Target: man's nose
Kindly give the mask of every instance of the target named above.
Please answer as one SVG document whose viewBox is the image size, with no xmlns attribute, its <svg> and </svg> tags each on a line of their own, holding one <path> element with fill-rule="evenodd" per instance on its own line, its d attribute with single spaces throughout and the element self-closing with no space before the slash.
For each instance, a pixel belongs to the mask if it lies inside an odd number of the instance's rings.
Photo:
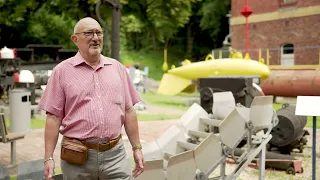
<svg viewBox="0 0 320 180">
<path fill-rule="evenodd" d="M 91 38 L 95 39 L 98 39 L 98 37 L 97 33 L 93 33 L 93 37 Z"/>
</svg>

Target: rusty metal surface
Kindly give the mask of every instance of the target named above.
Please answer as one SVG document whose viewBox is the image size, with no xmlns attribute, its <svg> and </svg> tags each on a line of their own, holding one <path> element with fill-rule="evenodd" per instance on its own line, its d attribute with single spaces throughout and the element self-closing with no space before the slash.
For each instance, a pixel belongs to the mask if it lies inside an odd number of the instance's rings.
<svg viewBox="0 0 320 180">
<path fill-rule="evenodd" d="M 270 76 L 260 85 L 265 94 L 268 95 L 288 97 L 305 96 L 320 96 L 320 70 L 272 70 Z"/>
</svg>

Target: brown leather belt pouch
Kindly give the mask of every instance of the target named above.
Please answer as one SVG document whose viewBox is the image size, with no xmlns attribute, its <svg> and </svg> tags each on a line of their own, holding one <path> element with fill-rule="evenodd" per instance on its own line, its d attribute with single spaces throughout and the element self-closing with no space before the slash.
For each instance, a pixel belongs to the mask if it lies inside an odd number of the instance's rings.
<svg viewBox="0 0 320 180">
<path fill-rule="evenodd" d="M 61 146 L 61 159 L 66 161 L 72 164 L 79 165 L 80 165 L 84 164 L 88 157 L 88 149 L 81 141 L 74 139 L 66 138 L 65 137 Z"/>
</svg>

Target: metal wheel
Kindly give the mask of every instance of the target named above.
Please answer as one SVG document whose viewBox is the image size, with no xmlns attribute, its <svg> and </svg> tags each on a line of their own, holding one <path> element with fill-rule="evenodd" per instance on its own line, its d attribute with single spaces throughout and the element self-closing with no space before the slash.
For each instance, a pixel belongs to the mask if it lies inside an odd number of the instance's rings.
<svg viewBox="0 0 320 180">
<path fill-rule="evenodd" d="M 295 169 L 293 167 L 289 167 L 286 171 L 287 174 L 290 174 L 295 175 L 296 173 Z"/>
<path fill-rule="evenodd" d="M 196 180 L 207 180 L 207 179 L 206 175 L 202 172 L 198 173 L 196 175 Z"/>
<path fill-rule="evenodd" d="M 204 108 L 207 113 L 212 113 L 213 99 L 213 90 L 211 88 L 207 87 L 206 88 L 202 88 L 200 91 L 201 106 Z"/>
</svg>

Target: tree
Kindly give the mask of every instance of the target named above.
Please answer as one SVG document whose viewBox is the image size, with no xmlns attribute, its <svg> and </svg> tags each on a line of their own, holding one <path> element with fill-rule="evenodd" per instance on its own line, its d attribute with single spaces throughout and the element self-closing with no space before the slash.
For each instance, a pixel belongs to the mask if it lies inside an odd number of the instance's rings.
<svg viewBox="0 0 320 180">
<path fill-rule="evenodd" d="M 20 44 L 24 44 L 21 42 L 21 38 L 27 35 L 25 31 L 25 27 L 26 27 L 30 19 L 38 9 L 42 7 L 42 6 L 45 2 L 45 0 L 26 0 L 24 1 L 0 1 L 0 10 L 1 8 L 0 15 L 0 45 L 1 47 L 6 46 L 10 47 L 11 46 L 15 46 L 16 42 L 20 42 Z"/>
<path fill-rule="evenodd" d="M 212 39 L 216 39 L 222 25 L 227 20 L 226 15 L 227 15 L 229 10 L 230 10 L 230 0 L 206 0 L 202 5 L 201 9 L 200 9 L 199 13 L 202 17 L 201 19 L 200 26 L 203 31 L 210 31 L 210 35 Z M 224 21 L 221 20 L 224 19 Z"/>
<path fill-rule="evenodd" d="M 107 0 L 112 6 L 112 30 L 111 49 L 111 57 L 119 61 L 120 61 L 120 21 L 121 17 L 120 4 L 120 0 Z"/>
</svg>

